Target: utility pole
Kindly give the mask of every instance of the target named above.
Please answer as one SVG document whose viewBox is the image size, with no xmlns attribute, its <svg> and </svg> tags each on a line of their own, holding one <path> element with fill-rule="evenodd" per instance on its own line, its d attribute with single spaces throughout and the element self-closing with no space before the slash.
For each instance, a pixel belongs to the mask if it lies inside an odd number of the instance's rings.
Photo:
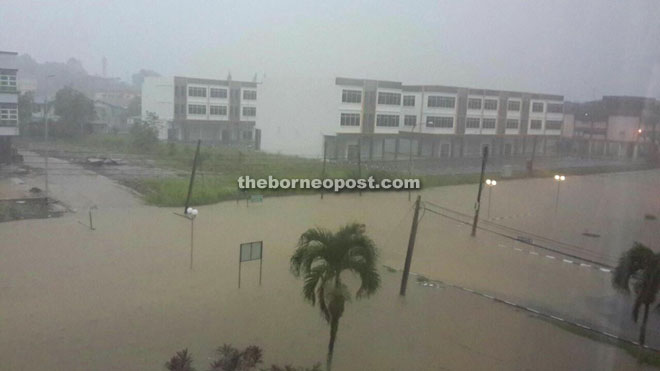
<svg viewBox="0 0 660 371">
<path fill-rule="evenodd" d="M 488 156 L 488 146 L 485 146 L 483 149 L 481 172 L 478 191 L 477 198 L 475 205 L 475 213 L 472 227 L 471 236 L 476 236 L 476 232 L 479 215 L 480 204 L 480 200 L 484 181 L 485 169 Z"/>
<path fill-rule="evenodd" d="M 412 151 L 413 145 L 412 146 L 413 141 L 413 137 L 412 133 L 415 127 L 414 125 L 411 130 L 411 132 L 409 140 L 409 163 L 408 170 L 409 178 L 412 178 L 412 174 L 413 156 L 413 149 Z M 408 190 L 408 201 L 411 201 L 411 192 L 412 191 Z"/>
<path fill-rule="evenodd" d="M 47 94 L 44 98 L 44 110 L 43 108 L 44 116 L 44 135 L 45 153 L 44 157 L 45 175 L 45 203 L 48 204 L 49 190 L 48 171 L 49 167 L 48 162 L 49 155 L 48 140 L 49 135 L 48 128 L 49 130 L 48 123 L 48 101 Z"/>
<path fill-rule="evenodd" d="M 531 176 L 533 175 L 533 165 L 535 157 L 537 140 L 537 136 L 533 136 L 533 145 L 531 157 L 528 164 L 528 175 Z"/>
<path fill-rule="evenodd" d="M 418 195 L 416 201 L 414 214 L 408 246 L 404 267 L 401 284 L 400 291 L 400 296 L 405 296 L 407 286 L 408 276 L 409 276 L 412 257 L 416 236 L 417 232 L 419 211 L 421 202 L 421 197 L 422 196 Z"/>
<path fill-rule="evenodd" d="M 326 165 L 327 157 L 326 153 L 327 153 L 326 149 L 327 145 L 327 139 L 325 135 L 323 137 L 323 156 L 322 175 L 322 180 L 325 180 L 326 174 Z M 324 197 L 324 189 L 325 188 L 321 187 L 321 199 L 325 198 Z"/>
<path fill-rule="evenodd" d="M 195 154 L 193 161 L 193 165 L 188 190 L 186 201 L 184 207 L 184 214 L 187 213 L 192 192 L 193 184 L 196 170 L 198 157 L 200 149 L 201 141 L 201 139 L 197 141 L 197 146 Z"/>
<path fill-rule="evenodd" d="M 358 138 L 358 159 L 357 157 L 358 163 L 358 179 L 360 179 L 362 178 L 361 167 L 361 138 Z M 359 190 L 359 194 L 361 197 L 362 193 L 362 191 L 360 188 Z"/>
</svg>

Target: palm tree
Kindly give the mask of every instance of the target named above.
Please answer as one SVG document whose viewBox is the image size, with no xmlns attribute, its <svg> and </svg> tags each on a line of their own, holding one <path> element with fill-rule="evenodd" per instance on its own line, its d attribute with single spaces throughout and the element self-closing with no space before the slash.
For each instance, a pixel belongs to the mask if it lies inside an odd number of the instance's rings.
<svg viewBox="0 0 660 371">
<path fill-rule="evenodd" d="M 196 371 L 192 366 L 192 357 L 188 350 L 184 348 L 184 350 L 177 352 L 175 356 L 174 356 L 165 364 L 165 368 L 170 371 Z"/>
<path fill-rule="evenodd" d="M 616 268 L 615 269 L 612 282 L 615 287 L 623 290 L 629 293 L 631 285 L 636 296 L 632 313 L 634 321 L 637 322 L 639 315 L 639 311 L 643 305 L 644 310 L 639 337 L 639 343 L 643 346 L 645 342 L 646 328 L 648 318 L 649 308 L 656 300 L 657 295 L 660 288 L 660 254 L 655 253 L 649 248 L 639 242 L 635 242 L 632 247 L 622 255 Z M 633 278 L 632 285 L 629 279 Z"/>
<path fill-rule="evenodd" d="M 335 233 L 323 228 L 313 228 L 308 230 L 301 235 L 296 250 L 290 260 L 291 271 L 297 277 L 303 276 L 304 280 L 303 292 L 304 298 L 314 305 L 318 301 L 321 312 L 324 318 L 330 325 L 330 337 L 327 358 L 327 371 L 331 370 L 332 357 L 337 333 L 339 320 L 344 311 L 345 302 L 350 301 L 351 296 L 346 285 L 342 283 L 341 273 L 347 270 L 356 273 L 362 283 L 356 293 L 356 298 L 371 295 L 376 292 L 380 285 L 380 277 L 376 267 L 377 253 L 374 242 L 365 234 L 365 225 L 357 223 L 351 223 L 342 227 Z"/>
</svg>

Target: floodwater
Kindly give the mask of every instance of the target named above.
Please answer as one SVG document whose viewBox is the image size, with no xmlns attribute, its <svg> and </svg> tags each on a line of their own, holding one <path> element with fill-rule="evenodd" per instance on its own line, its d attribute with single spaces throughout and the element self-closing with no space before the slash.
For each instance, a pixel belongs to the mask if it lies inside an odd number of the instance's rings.
<svg viewBox="0 0 660 371">
<path fill-rule="evenodd" d="M 381 251 L 380 262 L 400 269 L 403 263 L 413 211 L 406 193 L 326 194 L 323 200 L 317 195 L 265 199 L 262 205 L 228 202 L 202 207 L 194 226 L 194 270 L 189 269 L 191 223 L 173 213 L 183 210 L 142 206 L 130 192 L 101 176 L 53 177 L 53 193 L 73 205 L 79 192 L 84 199 L 77 211 L 56 219 L 0 223 L 0 369 L 133 370 L 158 370 L 174 352 L 187 347 L 193 354 L 198 369 L 205 369 L 216 347 L 228 342 L 243 347 L 253 343 L 264 348 L 266 363 L 308 365 L 325 360 L 329 329 L 317 310 L 301 299 L 302 282 L 288 272 L 288 260 L 301 233 L 311 226 L 335 228 L 350 221 L 364 222 Z M 406 299 L 398 297 L 399 274 L 382 269 L 383 287 L 375 297 L 349 303 L 340 324 L 334 364 L 337 370 L 545 369 L 644 369 L 623 350 L 571 334 L 526 312 L 457 289 L 421 287 L 412 278 Z M 637 328 L 629 319 L 631 301 L 610 289 L 610 273 L 565 262 L 560 254 L 551 254 L 481 230 L 473 239 L 467 226 L 426 211 L 420 223 L 412 270 L 434 279 L 484 292 L 633 339 Z M 555 184 L 550 180 L 501 181 L 493 192 L 491 216 L 538 214 L 505 220 L 512 225 L 579 244 L 584 227 L 601 234 L 598 243 L 591 240 L 587 250 L 616 256 L 631 244 L 635 234 L 651 240 L 658 229 L 643 221 L 643 213 L 658 213 L 657 196 L 660 172 L 652 171 L 569 178 L 561 188 L 559 216 L 550 224 L 547 213 L 553 213 Z M 476 185 L 423 190 L 422 199 L 467 212 L 474 203 Z M 258 287 L 259 262 L 243 263 L 241 289 L 237 288 L 239 243 L 264 240 L 263 283 Z M 648 326 L 651 345 L 660 345 L 655 315 Z M 617 232 L 610 227 L 615 210 L 624 225 L 638 227 Z M 85 226 L 88 216 L 83 206 L 94 203 L 94 232 Z M 619 237 L 621 243 L 613 243 L 608 233 Z"/>
</svg>

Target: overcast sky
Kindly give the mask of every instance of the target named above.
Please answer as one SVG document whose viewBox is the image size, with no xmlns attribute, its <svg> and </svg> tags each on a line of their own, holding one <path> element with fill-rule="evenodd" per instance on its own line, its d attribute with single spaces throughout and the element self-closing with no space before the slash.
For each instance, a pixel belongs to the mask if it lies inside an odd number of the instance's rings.
<svg viewBox="0 0 660 371">
<path fill-rule="evenodd" d="M 102 56 L 108 57 L 108 74 L 126 79 L 140 68 L 154 69 L 162 74 L 225 78 L 229 69 L 235 79 L 250 80 L 255 73 L 265 74 L 260 115 L 264 128 L 264 142 L 268 145 L 267 130 L 274 136 L 280 131 L 316 136 L 333 129 L 337 101 L 332 92 L 335 76 L 358 77 L 400 81 L 410 84 L 437 84 L 564 94 L 567 99 L 583 100 L 606 95 L 640 95 L 660 97 L 660 0 L 622 1 L 595 0 L 475 1 L 227 1 L 144 1 L 130 0 L 98 1 L 63 1 L 2 0 L 0 16 L 0 49 L 30 54 L 38 61 L 64 61 L 70 57 L 79 58 L 89 72 L 100 74 Z"/>
</svg>

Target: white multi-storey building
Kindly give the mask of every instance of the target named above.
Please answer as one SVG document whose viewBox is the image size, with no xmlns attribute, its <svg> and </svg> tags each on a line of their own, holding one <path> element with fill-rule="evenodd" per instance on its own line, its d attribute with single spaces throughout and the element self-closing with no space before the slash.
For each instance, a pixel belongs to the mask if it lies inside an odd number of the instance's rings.
<svg viewBox="0 0 660 371">
<path fill-rule="evenodd" d="M 249 82 L 181 77 L 146 77 L 142 86 L 142 116 L 144 120 L 156 117 L 160 139 L 187 141 L 195 141 L 199 139 L 207 143 L 236 145 L 260 149 L 260 130 L 256 129 L 257 111 L 257 83 Z"/>
<path fill-rule="evenodd" d="M 492 155 L 514 155 L 530 152 L 535 148 L 540 154 L 553 152 L 560 134 L 563 120 L 563 96 L 557 95 L 488 90 L 434 85 L 403 85 L 399 82 L 344 78 L 336 78 L 339 106 L 337 119 L 338 127 L 337 134 L 332 142 L 336 158 L 355 158 L 359 140 L 363 158 L 384 158 L 391 154 L 396 158 L 398 154 L 410 151 L 419 156 L 434 157 L 451 157 L 480 156 L 483 146 L 490 146 Z M 401 145 L 414 147 L 401 149 Z"/>
<path fill-rule="evenodd" d="M 18 116 L 18 108 L 17 71 L 16 52 L 0 51 L 0 162 L 10 162 L 12 157 L 11 141 L 13 137 L 19 135 Z"/>
</svg>

